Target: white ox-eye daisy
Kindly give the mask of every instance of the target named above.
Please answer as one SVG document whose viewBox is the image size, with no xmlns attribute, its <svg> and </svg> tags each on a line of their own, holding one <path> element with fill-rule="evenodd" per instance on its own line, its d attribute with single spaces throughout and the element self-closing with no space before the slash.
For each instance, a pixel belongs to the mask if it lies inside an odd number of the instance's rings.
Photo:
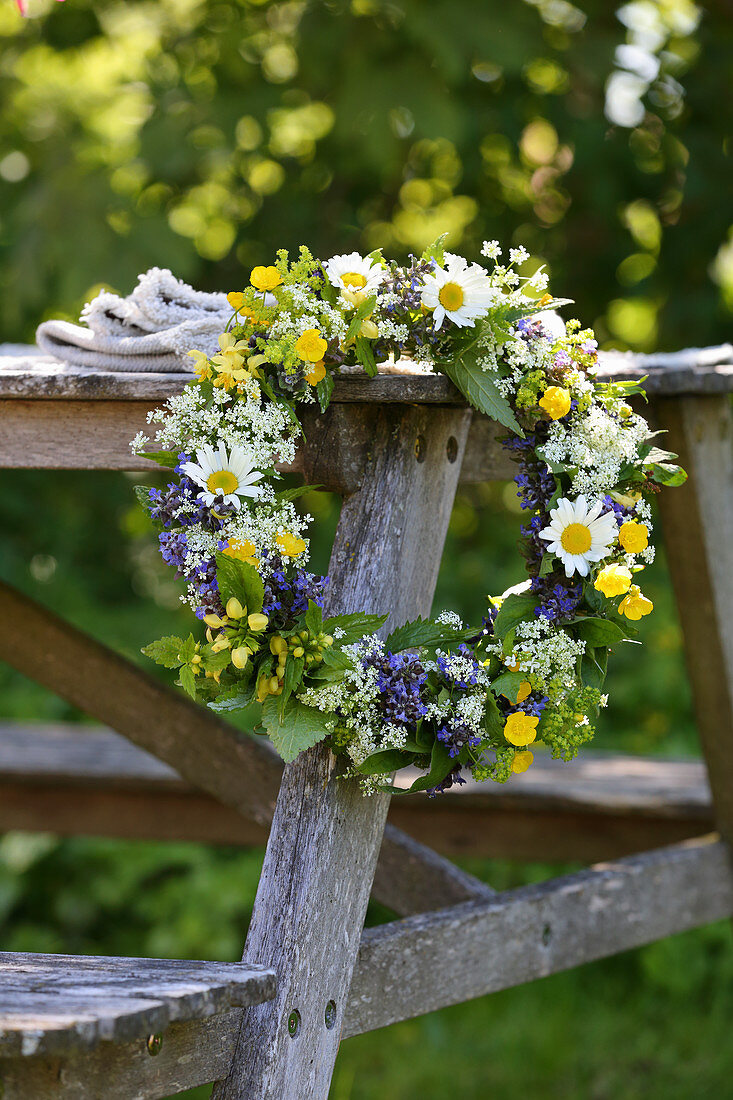
<svg viewBox="0 0 733 1100">
<path fill-rule="evenodd" d="M 481 266 L 475 263 L 469 265 L 464 258 L 445 252 L 444 266 L 439 266 L 423 280 L 422 305 L 433 312 L 434 329 L 439 329 L 446 317 L 459 327 L 474 327 L 475 320 L 486 315 L 499 293 L 491 284 L 489 276 Z"/>
<path fill-rule="evenodd" d="M 380 262 L 370 257 L 363 257 L 357 252 L 333 256 L 324 265 L 325 270 L 331 284 L 339 289 L 346 300 L 357 304 L 373 293 L 388 274 Z"/>
<path fill-rule="evenodd" d="M 597 562 L 608 556 L 611 544 L 615 541 L 618 529 L 614 512 L 599 515 L 604 503 L 598 499 L 591 507 L 587 503 L 585 497 L 581 495 L 574 502 L 564 497 L 559 499 L 556 507 L 550 511 L 551 523 L 539 532 L 539 537 L 548 542 L 548 551 L 556 555 L 563 563 L 567 577 L 571 577 L 576 571 L 582 576 L 588 576 L 591 562 Z"/>
<path fill-rule="evenodd" d="M 228 454 L 225 444 L 221 442 L 215 451 L 210 445 L 205 445 L 196 451 L 196 462 L 190 461 L 182 464 L 181 471 L 202 488 L 202 492 L 197 495 L 210 507 L 216 502 L 228 504 L 238 509 L 241 503 L 240 497 L 248 497 L 257 499 L 263 491 L 256 483 L 262 479 L 263 474 L 255 470 L 251 454 L 247 449 L 234 444 Z"/>
</svg>

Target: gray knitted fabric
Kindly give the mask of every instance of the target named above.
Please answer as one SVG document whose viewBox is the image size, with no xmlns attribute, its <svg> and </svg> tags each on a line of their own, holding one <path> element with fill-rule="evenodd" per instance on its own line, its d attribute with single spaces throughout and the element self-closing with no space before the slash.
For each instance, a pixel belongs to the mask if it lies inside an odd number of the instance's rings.
<svg viewBox="0 0 733 1100">
<path fill-rule="evenodd" d="M 43 352 L 68 363 L 107 371 L 144 372 L 172 372 L 193 371 L 193 362 L 186 352 L 195 348 L 211 356 L 218 348 L 218 336 L 223 332 L 232 312 L 225 294 L 199 292 L 177 279 L 166 269 L 153 268 L 139 277 L 138 285 L 129 297 L 123 298 L 108 292 L 102 292 L 85 306 L 80 319 L 85 325 L 56 320 L 43 322 L 35 332 L 38 346 Z"/>
</svg>

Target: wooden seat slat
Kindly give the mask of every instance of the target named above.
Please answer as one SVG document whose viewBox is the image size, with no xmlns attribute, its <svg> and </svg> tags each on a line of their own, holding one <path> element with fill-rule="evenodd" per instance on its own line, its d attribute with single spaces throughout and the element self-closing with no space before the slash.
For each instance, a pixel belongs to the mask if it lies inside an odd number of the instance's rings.
<svg viewBox="0 0 733 1100">
<path fill-rule="evenodd" d="M 67 1054 L 95 1047 L 101 1041 L 129 1042 L 163 1030 L 171 1023 L 204 1019 L 237 1007 L 242 1008 L 271 999 L 275 991 L 275 972 L 257 964 L 55 955 L 0 952 L 0 1058 Z"/>
</svg>

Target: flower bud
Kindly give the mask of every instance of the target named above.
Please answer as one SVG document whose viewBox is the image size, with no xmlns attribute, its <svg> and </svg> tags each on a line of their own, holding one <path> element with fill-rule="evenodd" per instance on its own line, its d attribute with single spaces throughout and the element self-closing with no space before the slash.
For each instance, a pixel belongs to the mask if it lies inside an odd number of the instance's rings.
<svg viewBox="0 0 733 1100">
<path fill-rule="evenodd" d="M 329 635 L 323 634 L 320 638 L 321 644 L 326 648 L 327 648 L 333 645 L 333 637 Z"/>
<path fill-rule="evenodd" d="M 247 647 L 241 646 L 232 650 L 231 655 L 231 661 L 234 666 L 239 669 L 244 669 L 249 661 L 250 651 Z"/>
<path fill-rule="evenodd" d="M 242 618 L 245 612 L 245 610 L 240 602 L 237 598 L 233 597 L 227 601 L 226 608 L 226 613 L 229 618 L 238 619 Z"/>
<path fill-rule="evenodd" d="M 302 646 L 297 646 L 293 651 L 293 657 L 298 658 L 303 657 L 305 651 Z"/>
<path fill-rule="evenodd" d="M 271 694 L 275 694 L 280 686 L 280 682 L 278 677 L 274 676 L 269 679 L 268 683 L 268 687 Z"/>
<path fill-rule="evenodd" d="M 376 324 L 370 319 L 365 319 L 362 323 L 360 329 L 360 335 L 369 339 L 376 339 L 379 335 L 379 330 Z"/>
</svg>

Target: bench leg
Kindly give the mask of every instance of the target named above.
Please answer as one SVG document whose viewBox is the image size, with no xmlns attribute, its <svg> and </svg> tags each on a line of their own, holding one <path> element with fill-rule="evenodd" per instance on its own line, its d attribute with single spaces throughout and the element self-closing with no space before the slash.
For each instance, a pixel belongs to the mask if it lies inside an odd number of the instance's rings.
<svg viewBox="0 0 733 1100">
<path fill-rule="evenodd" d="M 340 779 L 334 757 L 320 744 L 285 769 L 244 954 L 248 962 L 267 960 L 277 971 L 277 995 L 268 1005 L 245 1011 L 236 1052 L 229 1076 L 214 1088 L 215 1100 L 327 1100 L 343 1019 L 389 801 L 385 794 L 364 798 L 353 780 Z M 329 613 L 355 611 L 390 612 L 387 629 L 429 612 L 470 420 L 467 410 L 398 406 L 379 411 L 373 449 L 360 490 L 344 502 L 330 564 Z"/>
</svg>

